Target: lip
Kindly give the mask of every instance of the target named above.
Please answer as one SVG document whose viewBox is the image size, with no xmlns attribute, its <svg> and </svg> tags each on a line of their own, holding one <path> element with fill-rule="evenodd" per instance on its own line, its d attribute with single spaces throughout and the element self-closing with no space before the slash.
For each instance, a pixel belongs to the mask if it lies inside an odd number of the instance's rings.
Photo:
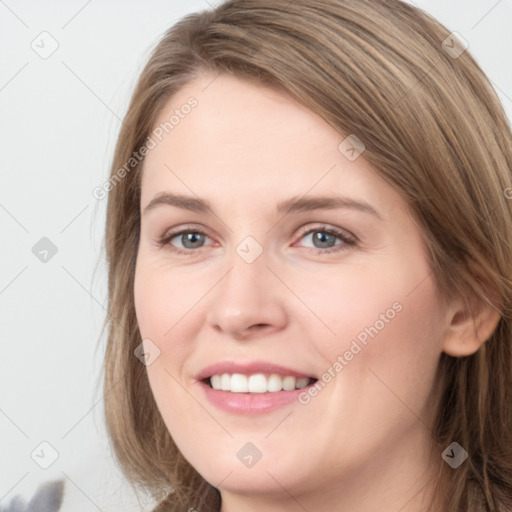
<svg viewBox="0 0 512 512">
<path fill-rule="evenodd" d="M 206 400 L 223 411 L 240 414 L 259 414 L 272 411 L 289 404 L 298 401 L 298 395 L 314 385 L 317 379 L 315 376 L 303 372 L 265 361 L 238 362 L 230 361 L 224 361 L 208 366 L 199 372 L 196 377 Z M 270 374 L 274 373 L 281 376 L 308 377 L 315 379 L 313 383 L 304 388 L 287 391 L 260 393 L 235 393 L 211 388 L 204 380 L 214 375 L 223 373 L 233 374 L 237 373 L 247 375 L 258 373 Z"/>
<path fill-rule="evenodd" d="M 232 374 L 237 373 L 247 375 L 259 373 L 270 374 L 274 373 L 283 377 L 287 376 L 302 377 L 309 377 L 317 379 L 316 376 L 266 361 L 248 361 L 244 362 L 226 361 L 222 361 L 204 368 L 194 377 L 198 380 L 201 381 L 214 375 L 226 373 Z"/>
<path fill-rule="evenodd" d="M 314 383 L 304 388 L 287 391 L 283 391 L 263 393 L 233 393 L 228 391 L 216 390 L 210 387 L 200 380 L 199 384 L 203 392 L 206 399 L 212 404 L 218 408 L 229 413 L 246 414 L 250 415 L 270 412 L 294 402 L 297 403 L 299 394 L 307 391 Z"/>
</svg>

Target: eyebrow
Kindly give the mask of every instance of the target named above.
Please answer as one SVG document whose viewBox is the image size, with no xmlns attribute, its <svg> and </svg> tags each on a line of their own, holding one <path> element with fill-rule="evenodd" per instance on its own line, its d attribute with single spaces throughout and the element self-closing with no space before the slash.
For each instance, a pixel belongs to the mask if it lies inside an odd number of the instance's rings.
<svg viewBox="0 0 512 512">
<path fill-rule="evenodd" d="M 324 209 L 329 210 L 340 208 L 346 208 L 355 209 L 375 216 L 381 220 L 383 220 L 378 211 L 367 202 L 343 196 L 335 195 L 330 196 L 292 197 L 277 204 L 276 212 L 286 214 L 297 212 L 301 212 Z M 203 213 L 214 212 L 209 201 L 195 197 L 169 193 L 170 192 L 160 192 L 154 197 L 144 209 L 143 215 L 159 206 L 171 206 L 199 213 Z"/>
</svg>

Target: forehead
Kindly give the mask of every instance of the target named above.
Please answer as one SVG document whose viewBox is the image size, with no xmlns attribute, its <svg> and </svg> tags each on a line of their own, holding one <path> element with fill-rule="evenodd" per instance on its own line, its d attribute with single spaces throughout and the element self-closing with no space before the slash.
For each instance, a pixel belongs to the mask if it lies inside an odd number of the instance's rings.
<svg viewBox="0 0 512 512">
<path fill-rule="evenodd" d="M 166 127 L 156 145 L 146 157 L 143 171 L 141 204 L 147 204 L 156 193 L 167 190 L 188 195 L 192 193 L 219 202 L 226 196 L 241 204 L 250 196 L 281 199 L 296 195 L 304 195 L 309 191 L 321 194 L 346 191 L 379 202 L 380 187 L 387 186 L 362 156 L 351 162 L 338 148 L 345 138 L 322 118 L 289 96 L 270 88 L 225 75 L 201 75 L 178 91 L 167 103 L 158 116 L 153 128 Z M 194 108 L 184 107 L 188 104 L 195 104 Z"/>
</svg>

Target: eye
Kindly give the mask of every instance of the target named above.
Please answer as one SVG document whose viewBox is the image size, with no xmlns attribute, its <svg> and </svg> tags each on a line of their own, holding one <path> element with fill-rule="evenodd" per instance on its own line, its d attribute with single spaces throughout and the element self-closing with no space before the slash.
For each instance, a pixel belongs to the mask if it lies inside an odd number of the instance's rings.
<svg viewBox="0 0 512 512">
<path fill-rule="evenodd" d="M 356 245 L 356 237 L 348 232 L 337 228 L 328 227 L 323 225 L 310 229 L 306 229 L 301 233 L 301 238 L 309 238 L 312 242 L 314 246 L 312 251 L 318 254 L 322 254 L 347 250 L 348 247 Z M 336 239 L 341 240 L 341 243 L 336 244 Z"/>
<path fill-rule="evenodd" d="M 209 238 L 205 233 L 198 229 L 194 228 L 186 228 L 179 231 L 166 234 L 158 241 L 158 247 L 169 246 L 170 250 L 178 254 L 188 254 L 195 249 L 202 248 L 205 238 Z M 181 245 L 181 247 L 176 247 L 174 243 L 170 243 L 176 238 Z"/>
<path fill-rule="evenodd" d="M 357 240 L 356 237 L 347 231 L 322 225 L 311 229 L 303 229 L 300 238 L 303 239 L 309 237 L 315 247 L 309 248 L 318 254 L 323 254 L 347 250 L 348 247 L 356 245 Z M 167 247 L 173 252 L 177 254 L 188 254 L 204 247 L 205 240 L 209 238 L 204 232 L 196 228 L 185 228 L 178 231 L 165 234 L 156 244 L 160 247 Z M 336 239 L 341 240 L 341 243 L 336 244 Z M 173 242 L 174 238 L 178 241 Z M 182 245 L 176 246 L 177 243 Z"/>
</svg>

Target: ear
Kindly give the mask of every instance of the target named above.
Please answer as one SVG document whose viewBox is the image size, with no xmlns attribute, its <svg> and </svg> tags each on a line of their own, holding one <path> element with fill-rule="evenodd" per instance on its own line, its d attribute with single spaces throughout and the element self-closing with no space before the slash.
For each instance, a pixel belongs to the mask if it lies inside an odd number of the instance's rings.
<svg viewBox="0 0 512 512">
<path fill-rule="evenodd" d="M 498 325 L 501 315 L 498 310 L 489 303 L 483 301 L 473 302 L 472 308 L 464 300 L 458 299 L 451 304 L 448 309 L 448 326 L 445 332 L 443 347 L 443 351 L 447 354 L 454 357 L 462 357 L 471 355 L 478 351 L 482 344 L 489 339 Z"/>
</svg>

